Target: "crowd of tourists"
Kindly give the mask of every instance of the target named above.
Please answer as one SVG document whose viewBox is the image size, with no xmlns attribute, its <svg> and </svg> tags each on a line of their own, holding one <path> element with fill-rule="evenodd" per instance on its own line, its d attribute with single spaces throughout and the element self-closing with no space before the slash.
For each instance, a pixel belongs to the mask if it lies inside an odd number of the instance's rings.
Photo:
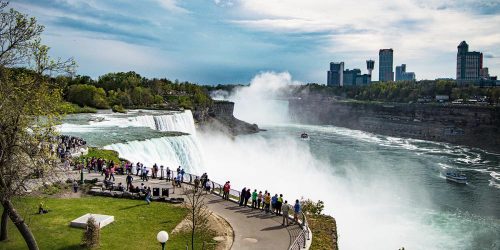
<svg viewBox="0 0 500 250">
<path fill-rule="evenodd" d="M 174 170 L 155 163 L 151 168 L 147 168 L 143 163 L 139 162 L 135 164 L 128 161 L 124 161 L 117 163 L 100 158 L 88 158 L 84 167 L 90 172 L 100 173 L 104 178 L 103 182 L 106 188 L 121 191 L 128 191 L 134 193 L 141 193 L 145 195 L 145 201 L 149 204 L 152 196 L 151 187 L 144 185 L 144 182 L 148 182 L 150 178 L 164 180 L 172 183 L 173 192 L 176 188 L 180 188 L 185 181 L 186 172 L 180 165 Z M 266 190 L 263 192 L 256 189 L 252 192 L 251 188 L 243 188 L 239 194 L 239 197 L 235 196 L 231 197 L 231 184 L 229 180 L 222 186 L 222 198 L 226 200 L 230 200 L 230 198 L 238 199 L 239 206 L 248 207 L 260 210 L 264 213 L 283 217 L 283 226 L 289 226 L 289 214 L 292 209 L 295 221 L 299 221 L 297 217 L 301 210 L 301 203 L 296 199 L 293 205 L 289 203 L 284 198 L 283 194 L 272 194 Z M 195 176 L 194 180 L 189 180 L 196 191 L 201 189 L 207 192 L 211 191 L 213 184 L 208 177 L 207 173 L 204 173 L 200 176 Z M 115 174 L 127 175 L 125 187 L 120 183 L 116 186 L 114 185 L 115 179 Z M 139 178 L 142 183 L 134 186 L 134 177 Z"/>
<path fill-rule="evenodd" d="M 298 215 L 301 211 L 301 204 L 297 198 L 293 207 L 284 198 L 281 193 L 278 197 L 278 193 L 271 197 L 271 193 L 266 190 L 264 192 L 260 191 L 258 193 L 256 188 L 252 193 L 251 188 L 244 187 L 241 191 L 239 195 L 239 206 L 243 206 L 245 207 L 249 206 L 253 209 L 257 209 L 268 214 L 273 214 L 277 216 L 282 216 L 283 220 L 282 225 L 287 226 L 289 225 L 289 213 L 292 208 L 294 212 L 294 221 L 298 221 Z M 223 199 L 229 200 L 231 187 L 230 181 L 227 181 L 223 187 Z"/>
<path fill-rule="evenodd" d="M 82 147 L 86 146 L 86 141 L 81 138 L 77 137 L 70 136 L 64 135 L 62 135 L 58 137 L 58 145 L 56 151 L 59 158 L 64 159 L 69 157 L 70 156 Z"/>
</svg>

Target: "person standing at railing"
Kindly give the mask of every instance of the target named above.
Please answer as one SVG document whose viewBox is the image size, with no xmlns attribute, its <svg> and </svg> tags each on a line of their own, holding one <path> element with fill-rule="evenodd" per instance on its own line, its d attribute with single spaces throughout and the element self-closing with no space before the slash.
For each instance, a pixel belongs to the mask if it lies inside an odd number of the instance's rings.
<svg viewBox="0 0 500 250">
<path fill-rule="evenodd" d="M 301 211 L 301 206 L 299 200 L 297 199 L 294 206 L 294 220 L 297 225 L 298 223 L 298 216 Z"/>
<path fill-rule="evenodd" d="M 259 191 L 258 195 L 257 196 L 257 209 L 261 209 L 261 203 L 263 198 L 262 191 Z"/>
<path fill-rule="evenodd" d="M 272 214 L 277 213 L 277 205 L 278 197 L 276 193 L 271 199 L 271 212 Z"/>
<path fill-rule="evenodd" d="M 167 178 L 166 176 L 167 180 L 166 178 L 167 183 L 169 181 L 171 181 L 171 171 L 169 167 L 167 166 L 166 172 Z"/>
<path fill-rule="evenodd" d="M 257 205 L 257 199 L 258 193 L 257 195 L 257 190 L 255 189 L 253 193 L 252 191 L 252 206 L 251 204 L 252 209 L 258 208 Z"/>
<path fill-rule="evenodd" d="M 194 181 L 194 185 L 195 191 L 199 191 L 198 190 L 200 183 L 200 179 L 198 177 L 197 175 Z"/>
<path fill-rule="evenodd" d="M 283 202 L 283 196 L 281 193 L 280 195 L 277 199 L 277 203 L 275 204 L 277 204 L 276 208 L 276 212 L 278 216 L 281 215 L 281 210 Z"/>
<path fill-rule="evenodd" d="M 241 192 L 240 194 L 239 201 L 239 206 L 243 206 L 245 200 L 246 192 L 246 187 L 244 187 Z"/>
<path fill-rule="evenodd" d="M 183 169 L 181 169 L 180 174 L 181 174 L 181 178 L 180 181 L 183 182 L 184 182 L 184 178 L 185 170 Z"/>
<path fill-rule="evenodd" d="M 264 205 L 266 214 L 269 213 L 270 209 L 270 204 L 271 200 L 270 193 L 268 193 L 266 192 L 264 199 Z"/>
<path fill-rule="evenodd" d="M 223 187 L 223 199 L 229 200 L 229 195 L 230 185 L 230 181 L 227 181 Z"/>
<path fill-rule="evenodd" d="M 251 189 L 249 188 L 248 188 L 245 193 L 244 206 L 246 207 L 248 204 L 248 202 L 252 195 L 251 193 Z"/>
<path fill-rule="evenodd" d="M 283 214 L 282 213 L 283 219 L 282 225 L 284 226 L 288 226 L 289 224 L 289 213 L 290 207 L 287 201 L 285 199 L 285 201 L 282 206 L 282 210 Z"/>
<path fill-rule="evenodd" d="M 205 182 L 205 190 L 208 194 L 210 192 L 211 188 L 210 180 L 208 178 Z"/>
</svg>

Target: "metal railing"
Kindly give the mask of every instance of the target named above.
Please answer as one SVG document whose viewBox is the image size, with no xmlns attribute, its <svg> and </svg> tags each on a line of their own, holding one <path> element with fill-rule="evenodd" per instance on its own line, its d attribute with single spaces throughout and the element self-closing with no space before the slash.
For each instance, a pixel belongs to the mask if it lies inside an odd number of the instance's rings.
<svg viewBox="0 0 500 250">
<path fill-rule="evenodd" d="M 310 238 L 310 233 L 309 229 L 306 215 L 302 212 L 301 211 L 302 218 L 302 222 L 298 225 L 300 225 L 301 230 L 299 234 L 296 238 L 294 242 L 290 245 L 289 250 L 296 250 L 304 248 L 306 248 L 307 242 Z"/>
<path fill-rule="evenodd" d="M 299 234 L 289 247 L 289 250 L 296 250 L 306 248 L 308 242 L 311 238 L 310 232 L 307 219 L 305 213 L 301 212 L 302 220 L 295 221 L 299 226 L 301 230 Z M 210 193 L 221 197 L 223 196 L 223 185 L 210 180 L 211 184 L 211 188 Z M 229 194 L 229 201 L 238 203 L 241 195 L 241 191 L 230 189 Z M 201 177 L 193 174 L 185 173 L 183 177 L 183 182 L 188 184 L 193 185 L 197 176 L 200 180 Z"/>
</svg>

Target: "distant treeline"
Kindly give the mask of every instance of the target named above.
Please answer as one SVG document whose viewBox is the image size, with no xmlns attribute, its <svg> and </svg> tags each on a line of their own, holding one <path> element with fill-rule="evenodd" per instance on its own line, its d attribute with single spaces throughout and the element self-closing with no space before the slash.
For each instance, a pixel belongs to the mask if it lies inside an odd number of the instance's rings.
<svg viewBox="0 0 500 250">
<path fill-rule="evenodd" d="M 315 95 L 326 96 L 333 96 L 363 101 L 398 102 L 416 102 L 420 99 L 429 99 L 434 100 L 436 95 L 442 95 L 449 96 L 450 100 L 454 100 L 461 99 L 465 101 L 472 99 L 483 99 L 485 96 L 486 102 L 493 104 L 500 104 L 500 87 L 459 86 L 455 81 L 449 80 L 438 80 L 436 81 L 426 80 L 415 82 L 386 82 L 374 83 L 364 86 L 355 86 L 333 87 L 311 83 L 312 84 L 303 85 L 296 88 L 293 95 L 297 97 L 303 97 Z"/>
<path fill-rule="evenodd" d="M 101 76 L 96 80 L 88 76 L 77 75 L 73 77 L 67 76 L 59 76 L 53 79 L 56 84 L 60 86 L 63 91 L 63 96 L 66 101 L 77 104 L 80 106 L 86 106 L 100 109 L 113 107 L 138 108 L 149 108 L 153 107 L 174 109 L 177 108 L 194 109 L 209 106 L 212 101 L 207 91 L 204 87 L 194 84 L 186 82 L 171 81 L 167 79 L 146 78 L 132 71 L 128 72 L 109 73 Z"/>
</svg>

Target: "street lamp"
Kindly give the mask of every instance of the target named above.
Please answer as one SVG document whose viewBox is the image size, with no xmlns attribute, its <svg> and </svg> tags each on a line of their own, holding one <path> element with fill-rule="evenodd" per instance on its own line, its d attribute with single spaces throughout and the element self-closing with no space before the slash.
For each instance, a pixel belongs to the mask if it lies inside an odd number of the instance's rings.
<svg viewBox="0 0 500 250">
<path fill-rule="evenodd" d="M 160 231 L 157 235 L 157 240 L 161 243 L 162 247 L 162 250 L 165 250 L 165 245 L 168 240 L 169 236 L 167 232 L 165 231 Z"/>
</svg>

